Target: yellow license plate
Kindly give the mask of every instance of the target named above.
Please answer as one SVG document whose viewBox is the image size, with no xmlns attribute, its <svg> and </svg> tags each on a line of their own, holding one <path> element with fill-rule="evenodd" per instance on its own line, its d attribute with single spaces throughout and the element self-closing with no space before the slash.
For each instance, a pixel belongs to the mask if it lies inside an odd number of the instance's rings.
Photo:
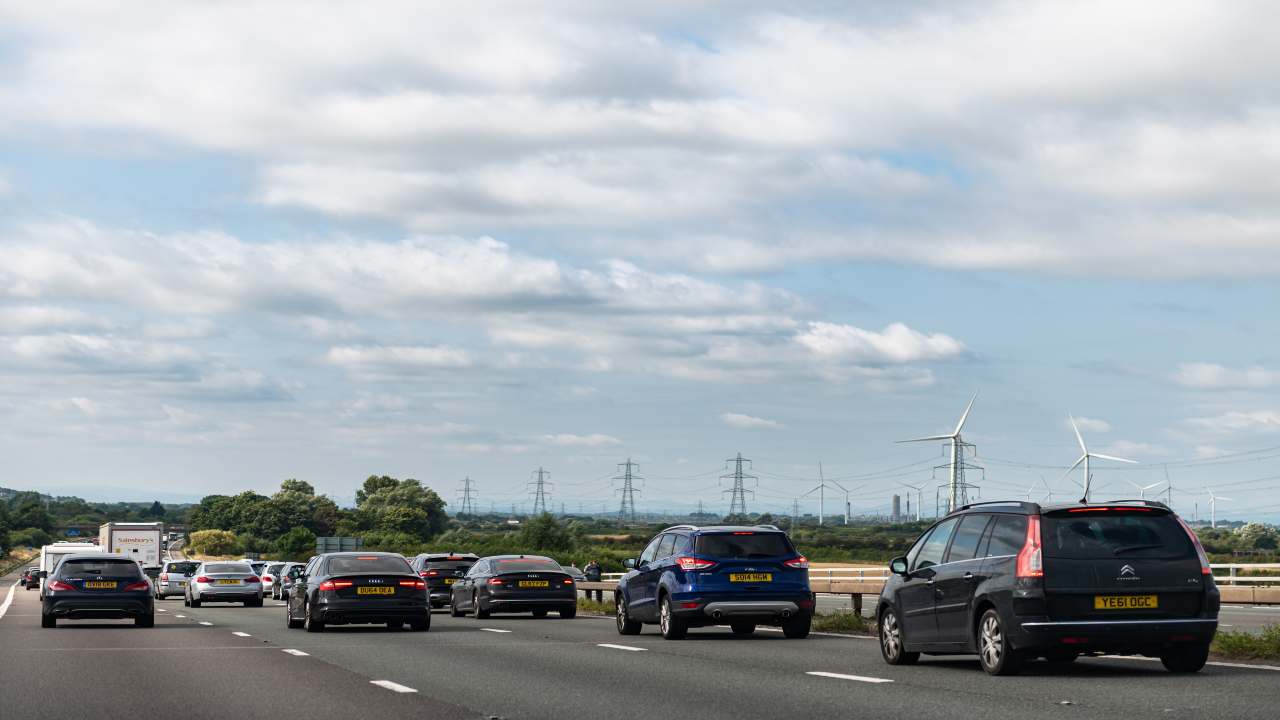
<svg viewBox="0 0 1280 720">
<path fill-rule="evenodd" d="M 230 579 L 219 579 L 214 581 L 214 585 L 236 585 L 240 584 L 240 580 Z"/>
<path fill-rule="evenodd" d="M 117 585 L 117 581 L 86 581 L 83 586 L 87 589 L 116 589 Z"/>
<path fill-rule="evenodd" d="M 1100 610 L 1154 609 L 1158 608 L 1158 595 L 1132 595 L 1110 596 L 1100 595 L 1094 597 L 1094 608 Z"/>
<path fill-rule="evenodd" d="M 395 587 L 367 586 L 362 586 L 357 588 L 357 595 L 394 595 L 395 591 Z"/>
<path fill-rule="evenodd" d="M 523 580 L 518 582 L 518 587 L 523 588 L 548 588 L 550 584 L 548 580 Z"/>
<path fill-rule="evenodd" d="M 772 573 L 730 573 L 729 578 L 730 582 L 741 583 L 764 583 L 772 581 Z"/>
<path fill-rule="evenodd" d="M 446 585 L 451 585 L 455 583 L 456 582 L 456 578 L 447 578 L 443 580 Z"/>
</svg>

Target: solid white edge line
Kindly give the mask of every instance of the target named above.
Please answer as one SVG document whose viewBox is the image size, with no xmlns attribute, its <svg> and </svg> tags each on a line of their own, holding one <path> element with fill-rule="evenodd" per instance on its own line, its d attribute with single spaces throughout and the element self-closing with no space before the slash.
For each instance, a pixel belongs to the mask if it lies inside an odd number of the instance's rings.
<svg viewBox="0 0 1280 720">
<path fill-rule="evenodd" d="M 1280 671 L 1280 666 L 1265 665 L 1259 664 L 1237 663 L 1218 661 L 1209 661 L 1205 664 L 1211 666 L 1270 671 Z M 1136 656 L 1112 655 L 1093 656 L 1093 659 L 1122 660 L 1128 660 L 1152 662 L 1160 662 L 1159 658 Z"/>
<path fill-rule="evenodd" d="M 605 643 L 597 643 L 598 647 L 606 648 L 629 651 L 646 651 L 647 648 Z"/>
<path fill-rule="evenodd" d="M 372 680 L 370 683 L 398 693 L 418 693 L 416 689 L 409 687 L 387 680 Z"/>
<path fill-rule="evenodd" d="M 854 675 L 817 671 L 807 671 L 807 675 L 846 680 L 877 684 L 895 682 L 891 679 Z"/>
<path fill-rule="evenodd" d="M 512 631 L 507 629 L 489 628 L 478 628 L 482 631 L 490 632 L 495 633 L 511 633 Z"/>
<path fill-rule="evenodd" d="M 310 656 L 307 652 L 295 649 L 283 649 L 282 652 L 295 656 L 303 657 L 306 656 Z"/>
<path fill-rule="evenodd" d="M 0 603 L 0 620 L 4 617 L 12 603 L 14 598 L 14 594 L 19 582 L 16 579 L 10 587 L 6 598 L 3 603 Z"/>
<path fill-rule="evenodd" d="M 232 634 L 239 637 L 252 637 L 251 634 L 239 631 L 234 631 Z"/>
</svg>

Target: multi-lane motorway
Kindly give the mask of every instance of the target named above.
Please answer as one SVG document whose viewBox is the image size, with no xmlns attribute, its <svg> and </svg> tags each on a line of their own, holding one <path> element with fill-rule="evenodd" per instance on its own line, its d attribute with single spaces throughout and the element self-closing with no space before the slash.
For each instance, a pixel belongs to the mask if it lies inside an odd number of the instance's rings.
<svg viewBox="0 0 1280 720">
<path fill-rule="evenodd" d="M 115 717 L 172 714 L 190 719 L 263 716 L 386 717 L 497 717 L 662 718 L 847 717 L 906 718 L 970 716 L 1026 719 L 1029 711 L 1055 717 L 1176 717 L 1253 718 L 1270 716 L 1280 702 L 1280 669 L 1210 666 L 1196 676 L 1170 676 L 1157 662 L 1129 659 L 1085 659 L 1064 673 L 1033 665 L 1025 675 L 1012 678 L 986 677 L 972 659 L 925 659 L 918 667 L 893 668 L 881 663 L 874 640 L 818 635 L 792 642 L 771 631 L 744 640 L 719 629 L 693 631 L 688 640 L 668 643 L 652 632 L 623 638 L 607 619 L 455 618 L 437 612 L 429 634 L 354 626 L 313 634 L 284 628 L 283 608 L 269 599 L 264 608 L 213 605 L 190 610 L 175 599 L 160 604 L 155 629 L 136 629 L 127 621 L 69 621 L 52 630 L 40 629 L 38 595 L 18 588 L 0 624 L 0 717 Z M 0 603 L 16 578 L 0 580 Z"/>
</svg>

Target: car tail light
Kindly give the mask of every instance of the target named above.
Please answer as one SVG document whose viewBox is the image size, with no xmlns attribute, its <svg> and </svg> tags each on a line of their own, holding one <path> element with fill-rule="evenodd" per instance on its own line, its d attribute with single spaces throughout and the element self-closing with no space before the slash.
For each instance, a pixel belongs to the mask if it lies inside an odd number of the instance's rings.
<svg viewBox="0 0 1280 720">
<path fill-rule="evenodd" d="M 500 586 L 504 584 L 503 580 L 499 578 L 491 578 L 488 582 L 489 585 Z"/>
<path fill-rule="evenodd" d="M 699 607 L 699 602 L 695 601 L 689 601 L 685 602 L 682 602 L 680 606 L 683 609 L 695 609 Z"/>
<path fill-rule="evenodd" d="M 686 570 L 704 570 L 713 567 L 716 563 L 712 561 L 694 557 L 687 556 L 677 557 L 677 562 L 681 569 Z"/>
<path fill-rule="evenodd" d="M 421 574 L 424 577 L 435 577 L 439 575 L 439 572 L 436 570 L 429 570 Z"/>
<path fill-rule="evenodd" d="M 159 576 L 159 580 L 167 582 L 169 579 L 168 574 L 166 573 L 161 573 Z"/>
<path fill-rule="evenodd" d="M 809 569 L 809 562 L 806 557 L 801 556 L 790 560 L 784 561 L 785 566 L 795 569 Z"/>
<path fill-rule="evenodd" d="M 1081 645 L 1088 644 L 1089 639 L 1084 637 L 1064 637 L 1059 641 L 1063 644 L 1074 645 Z"/>
<path fill-rule="evenodd" d="M 754 535 L 755 533 L 751 531 L 735 531 L 731 535 L 740 536 Z"/>
<path fill-rule="evenodd" d="M 1200 562 L 1202 575 L 1212 576 L 1212 570 L 1206 553 L 1198 537 L 1190 526 L 1179 516 L 1174 515 L 1178 522 L 1187 533 L 1195 549 Z"/>
<path fill-rule="evenodd" d="M 244 579 L 245 584 L 260 583 L 260 580 L 258 576 L 249 576 Z"/>
<path fill-rule="evenodd" d="M 333 580 L 326 580 L 321 583 L 318 589 L 322 591 L 332 591 L 347 588 L 353 585 L 353 581 Z"/>
<path fill-rule="evenodd" d="M 196 578 L 196 582 L 204 584 L 212 583 L 212 579 L 210 577 L 201 575 Z"/>
<path fill-rule="evenodd" d="M 1040 519 L 1039 515 L 1029 515 L 1024 545 L 1017 556 L 1016 567 L 1016 577 L 1020 579 L 1025 578 L 1040 578 L 1044 577 L 1043 566 L 1043 556 L 1041 544 Z"/>
<path fill-rule="evenodd" d="M 810 599 L 806 599 L 799 601 L 798 606 L 802 609 L 812 609 L 814 605 L 814 601 Z"/>
<path fill-rule="evenodd" d="M 144 581 L 142 582 L 138 582 L 132 583 L 124 587 L 123 590 L 127 592 L 140 591 L 149 591 L 150 585 Z"/>
<path fill-rule="evenodd" d="M 67 583 L 55 579 L 49 581 L 47 585 L 47 589 L 56 591 L 71 590 L 75 590 L 75 587 Z"/>
<path fill-rule="evenodd" d="M 401 587 L 405 587 L 421 589 L 426 587 L 425 582 L 421 580 L 402 580 L 398 582 Z"/>
<path fill-rule="evenodd" d="M 266 582 L 272 582 L 273 580 L 272 576 L 267 575 L 263 575 L 261 580 L 265 583 Z"/>
<path fill-rule="evenodd" d="M 570 585 L 574 584 L 574 580 L 571 578 L 567 578 L 562 582 L 566 585 Z"/>
</svg>

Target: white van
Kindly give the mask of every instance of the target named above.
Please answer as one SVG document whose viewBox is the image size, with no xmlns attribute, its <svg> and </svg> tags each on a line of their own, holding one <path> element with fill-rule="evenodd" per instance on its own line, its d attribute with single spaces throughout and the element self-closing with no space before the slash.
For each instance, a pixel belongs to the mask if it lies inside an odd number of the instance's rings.
<svg viewBox="0 0 1280 720">
<path fill-rule="evenodd" d="M 66 555 L 80 553 L 102 553 L 102 548 L 97 544 L 85 542 L 68 542 L 64 541 L 44 546 L 41 549 L 39 568 L 46 576 L 52 573 L 60 559 Z M 44 577 L 41 577 L 39 582 L 42 593 L 46 581 Z"/>
</svg>

